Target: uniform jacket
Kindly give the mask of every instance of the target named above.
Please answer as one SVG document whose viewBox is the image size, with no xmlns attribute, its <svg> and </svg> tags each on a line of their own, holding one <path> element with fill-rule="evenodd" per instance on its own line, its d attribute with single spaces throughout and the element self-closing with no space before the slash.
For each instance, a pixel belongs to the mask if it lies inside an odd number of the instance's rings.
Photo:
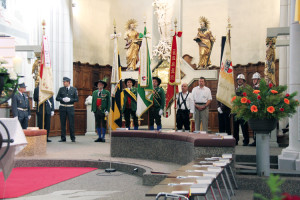
<svg viewBox="0 0 300 200">
<path fill-rule="evenodd" d="M 28 117 L 30 114 L 30 106 L 28 98 L 28 97 L 24 92 L 25 100 L 23 96 L 20 92 L 18 92 L 13 96 L 12 101 L 12 111 L 13 117 L 17 117 L 17 116 L 22 119 L 23 118 Z M 27 110 L 27 112 L 25 111 L 18 110 L 18 108 L 25 109 Z"/>
<path fill-rule="evenodd" d="M 99 98 L 101 98 L 101 112 L 103 113 L 107 111 L 108 113 L 110 109 L 110 92 L 107 90 L 103 89 L 101 93 L 100 97 L 99 97 L 98 93 L 99 95 L 99 90 L 95 90 L 92 95 L 92 106 L 91 111 L 95 113 L 97 110 L 97 99 Z"/>
<path fill-rule="evenodd" d="M 128 97 L 131 98 L 131 109 L 132 111 L 136 111 L 137 109 L 137 101 L 136 103 L 137 95 L 137 88 L 133 87 L 132 86 L 131 90 L 130 90 L 133 95 L 132 96 L 129 94 L 128 93 L 125 89 L 123 90 L 124 96 L 124 102 L 122 112 L 124 112 L 124 110 L 125 110 L 128 99 Z"/>
<path fill-rule="evenodd" d="M 50 115 L 52 110 L 53 112 L 54 110 L 54 104 L 53 95 L 52 97 L 48 99 L 48 100 L 44 102 L 45 106 L 45 113 L 48 115 Z M 34 90 L 34 100 L 36 103 L 37 104 L 36 107 L 38 106 L 39 98 L 39 87 L 36 87 Z M 43 105 L 42 103 L 39 107 L 39 109 L 37 109 L 36 113 L 42 115 L 43 109 Z"/>
<path fill-rule="evenodd" d="M 157 108 L 164 109 L 165 105 L 165 93 L 163 89 L 164 88 L 158 87 L 154 89 L 153 104 L 155 108 Z"/>
<path fill-rule="evenodd" d="M 78 93 L 76 88 L 71 86 L 68 92 L 67 91 L 66 87 L 62 87 L 60 88 L 56 97 L 56 101 L 58 101 L 62 104 L 68 104 L 66 105 L 74 104 L 74 102 L 78 102 Z M 69 97 L 70 99 L 70 101 L 66 103 L 66 102 L 63 101 L 64 96 L 65 97 Z"/>
</svg>

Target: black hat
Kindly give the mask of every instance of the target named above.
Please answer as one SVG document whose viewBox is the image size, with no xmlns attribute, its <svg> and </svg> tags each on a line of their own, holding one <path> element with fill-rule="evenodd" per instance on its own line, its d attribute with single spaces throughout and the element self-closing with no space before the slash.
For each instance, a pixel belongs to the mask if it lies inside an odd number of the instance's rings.
<svg viewBox="0 0 300 200">
<path fill-rule="evenodd" d="M 161 79 L 158 77 L 152 77 L 152 79 L 154 79 L 158 81 L 158 87 L 161 83 Z"/>
<path fill-rule="evenodd" d="M 126 78 L 125 80 L 125 84 L 127 87 L 127 81 L 130 81 L 128 80 L 132 81 L 132 86 L 134 86 L 136 82 L 134 79 L 130 78 Z"/>
<path fill-rule="evenodd" d="M 26 83 L 21 83 L 20 85 L 19 83 L 19 88 L 25 88 L 28 87 L 24 84 Z"/>
<path fill-rule="evenodd" d="M 71 80 L 71 79 L 67 77 L 63 77 L 63 82 L 67 81 L 68 82 L 72 81 Z"/>
<path fill-rule="evenodd" d="M 107 83 L 103 80 L 98 80 L 98 81 L 94 83 L 95 87 L 98 87 L 98 83 L 100 82 L 105 85 L 104 86 L 103 88 L 105 88 L 107 85 Z"/>
</svg>

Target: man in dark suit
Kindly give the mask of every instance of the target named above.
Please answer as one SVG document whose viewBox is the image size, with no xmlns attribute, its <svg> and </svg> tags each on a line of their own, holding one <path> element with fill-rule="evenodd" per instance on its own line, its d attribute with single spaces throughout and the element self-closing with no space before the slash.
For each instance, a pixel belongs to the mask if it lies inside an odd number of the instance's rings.
<svg viewBox="0 0 300 200">
<path fill-rule="evenodd" d="M 67 116 L 69 121 L 70 137 L 73 143 L 74 141 L 75 143 L 74 117 L 74 103 L 79 101 L 78 100 L 78 93 L 76 88 L 71 86 L 70 85 L 70 79 L 66 77 L 63 77 L 63 85 L 65 86 L 60 88 L 56 97 L 56 101 L 59 101 L 60 103 L 59 111 L 60 115 L 61 127 L 61 140 L 58 141 L 61 142 L 66 142 L 66 122 Z"/>
<path fill-rule="evenodd" d="M 18 118 L 19 121 L 23 129 L 27 129 L 28 125 L 28 121 L 31 117 L 30 112 L 30 106 L 29 102 L 28 97 L 25 93 L 26 91 L 26 87 L 24 83 L 20 84 L 19 83 L 19 88 L 17 93 L 13 96 L 12 101 L 12 113 L 14 118 Z"/>
<path fill-rule="evenodd" d="M 47 142 L 51 142 L 52 141 L 48 139 L 50 130 L 51 118 L 51 116 L 54 116 L 54 103 L 53 96 L 47 100 L 42 104 L 38 107 L 39 101 L 39 86 L 34 89 L 34 101 L 36 102 L 37 112 L 36 110 L 37 115 L 37 119 L 38 127 L 41 129 L 46 129 L 47 131 Z M 43 107 L 45 104 L 44 117 L 44 128 L 43 125 Z"/>
</svg>

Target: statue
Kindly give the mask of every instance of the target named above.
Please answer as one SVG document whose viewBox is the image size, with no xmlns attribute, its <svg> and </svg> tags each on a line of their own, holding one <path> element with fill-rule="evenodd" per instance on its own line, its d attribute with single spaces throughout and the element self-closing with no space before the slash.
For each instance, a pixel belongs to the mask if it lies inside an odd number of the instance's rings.
<svg viewBox="0 0 300 200">
<path fill-rule="evenodd" d="M 124 37 L 125 41 L 126 39 L 126 44 L 125 49 L 127 49 L 126 57 L 127 63 L 127 70 L 134 70 L 136 69 L 136 65 L 139 60 L 138 54 L 141 41 L 139 38 L 139 33 L 135 30 L 137 25 L 137 21 L 134 19 L 129 19 L 125 27 L 127 30 Z"/>
<path fill-rule="evenodd" d="M 271 83 L 274 85 L 276 85 L 275 74 L 275 58 L 276 60 L 275 53 L 275 46 L 274 46 L 276 42 L 276 38 L 274 37 L 272 38 L 267 38 L 266 41 L 267 48 L 266 52 L 266 56 L 265 71 L 264 70 L 265 78 L 267 83 Z"/>
<path fill-rule="evenodd" d="M 39 82 L 40 66 L 40 61 L 41 53 L 39 52 L 35 52 L 36 59 L 32 67 L 32 70 L 33 78 L 35 81 L 35 88 L 37 87 Z"/>
<path fill-rule="evenodd" d="M 198 43 L 199 47 L 199 53 L 200 59 L 198 65 L 198 69 L 205 69 L 210 65 L 211 65 L 210 57 L 213 45 L 215 41 L 215 39 L 209 29 L 209 21 L 204 17 L 200 17 L 200 28 L 198 28 L 198 33 L 196 37 L 193 39 Z"/>
</svg>

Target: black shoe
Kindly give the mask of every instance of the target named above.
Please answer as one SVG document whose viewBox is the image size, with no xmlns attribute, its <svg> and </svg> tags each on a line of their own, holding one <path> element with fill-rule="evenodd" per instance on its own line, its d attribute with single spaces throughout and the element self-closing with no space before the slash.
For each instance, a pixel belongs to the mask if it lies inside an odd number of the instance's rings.
<svg viewBox="0 0 300 200">
<path fill-rule="evenodd" d="M 102 137 L 100 142 L 105 142 L 105 138 L 104 140 Z"/>
<path fill-rule="evenodd" d="M 47 142 L 52 142 L 52 140 L 47 139 Z"/>
<path fill-rule="evenodd" d="M 94 141 L 95 142 L 101 142 L 102 140 L 102 138 L 99 138 Z"/>
<path fill-rule="evenodd" d="M 72 142 L 76 142 L 75 139 L 72 139 Z"/>
<path fill-rule="evenodd" d="M 57 142 L 66 142 L 66 140 L 60 140 Z"/>
<path fill-rule="evenodd" d="M 248 145 L 249 146 L 256 146 L 256 142 L 254 142 Z"/>
</svg>

